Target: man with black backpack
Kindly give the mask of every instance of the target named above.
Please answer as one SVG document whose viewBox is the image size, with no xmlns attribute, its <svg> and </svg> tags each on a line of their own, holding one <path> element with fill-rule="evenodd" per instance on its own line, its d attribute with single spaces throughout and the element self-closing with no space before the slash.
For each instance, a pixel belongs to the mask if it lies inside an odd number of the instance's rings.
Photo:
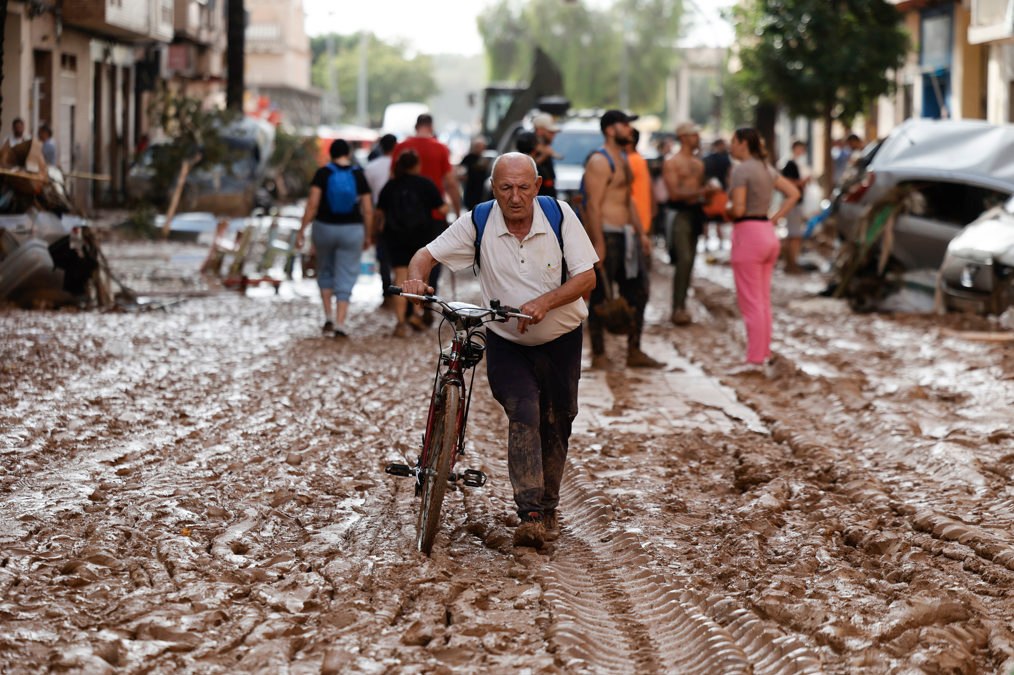
<svg viewBox="0 0 1014 675">
<path fill-rule="evenodd" d="M 296 242 L 297 249 L 302 248 L 306 229 L 313 222 L 312 237 L 317 256 L 317 281 L 320 291 L 325 317 L 322 333 L 338 337 L 347 337 L 348 333 L 345 324 L 352 289 L 358 277 L 362 251 L 372 245 L 371 229 L 365 226 L 373 221 L 373 209 L 369 186 L 361 169 L 351 162 L 351 148 L 344 139 L 336 139 L 330 146 L 331 162 L 318 170 L 312 180 L 306 207 Z"/>
<path fill-rule="evenodd" d="M 380 193 L 377 205 L 376 230 L 390 259 L 393 268 L 395 285 L 400 286 L 407 277 L 407 267 L 415 252 L 434 238 L 431 214 L 435 211 L 445 216 L 448 208 L 433 182 L 420 175 L 420 164 L 418 156 L 412 150 L 401 153 L 394 165 L 394 177 L 386 183 Z M 399 319 L 394 331 L 394 337 L 408 337 L 412 329 L 420 330 L 424 327 L 421 316 L 414 311 L 399 294 L 393 297 L 395 314 Z"/>
<path fill-rule="evenodd" d="M 403 290 L 417 295 L 434 292 L 424 280 L 438 261 L 455 271 L 473 267 L 478 277 L 484 306 L 494 298 L 531 316 L 532 320 L 487 324 L 487 378 L 494 397 L 503 406 L 509 421 L 508 444 L 508 469 L 521 522 L 514 536 L 515 545 L 539 548 L 560 534 L 557 507 L 572 423 L 576 415 L 582 344 L 582 323 L 588 312 L 582 297 L 594 287 L 596 253 L 578 218 L 569 206 L 549 197 L 537 197 L 541 182 L 533 157 L 512 151 L 495 159 L 492 171 L 492 189 L 496 201 L 478 204 L 471 214 L 460 216 L 442 235 L 412 256 Z"/>
</svg>

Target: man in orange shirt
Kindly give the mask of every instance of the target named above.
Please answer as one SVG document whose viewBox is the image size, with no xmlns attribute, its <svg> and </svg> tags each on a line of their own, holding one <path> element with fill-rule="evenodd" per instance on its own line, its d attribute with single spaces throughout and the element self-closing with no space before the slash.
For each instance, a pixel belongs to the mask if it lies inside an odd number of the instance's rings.
<svg viewBox="0 0 1014 675">
<path fill-rule="evenodd" d="M 643 228 L 646 233 L 649 229 L 654 217 L 654 213 L 656 208 L 652 192 L 652 181 L 649 168 L 646 159 L 637 151 L 640 135 L 638 129 L 632 128 L 632 142 L 627 151 L 627 159 L 631 169 L 632 177 L 631 187 L 632 191 L 632 198 Z M 650 257 L 645 261 L 650 265 Z"/>
</svg>

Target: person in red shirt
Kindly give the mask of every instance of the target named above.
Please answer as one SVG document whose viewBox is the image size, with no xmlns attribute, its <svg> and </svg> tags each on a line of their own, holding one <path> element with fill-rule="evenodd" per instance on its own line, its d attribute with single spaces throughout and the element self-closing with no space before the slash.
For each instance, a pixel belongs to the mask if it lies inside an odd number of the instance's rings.
<svg viewBox="0 0 1014 675">
<path fill-rule="evenodd" d="M 420 114 L 415 125 L 416 135 L 397 144 L 392 153 L 392 167 L 396 165 L 400 155 L 407 150 L 412 150 L 419 157 L 420 167 L 419 174 L 433 182 L 444 199 L 449 199 L 454 221 L 461 214 L 461 190 L 459 180 L 450 159 L 450 150 L 434 136 L 433 119 L 430 114 Z M 432 213 L 435 225 L 433 236 L 439 235 L 447 226 L 446 212 L 435 209 Z M 440 273 L 440 265 L 432 270 L 429 280 L 429 285 L 436 289 Z M 427 310 L 423 316 L 425 323 L 430 324 L 433 320 L 431 311 Z"/>
<path fill-rule="evenodd" d="M 420 161 L 420 174 L 433 182 L 442 196 L 449 198 L 453 219 L 457 218 L 461 211 L 461 192 L 458 178 L 450 161 L 450 150 L 434 136 L 432 115 L 424 114 L 418 116 L 415 127 L 416 135 L 397 144 L 392 154 L 392 167 L 396 164 L 401 153 L 410 149 L 416 153 Z M 439 216 L 440 222 L 446 222 L 446 216 Z"/>
</svg>

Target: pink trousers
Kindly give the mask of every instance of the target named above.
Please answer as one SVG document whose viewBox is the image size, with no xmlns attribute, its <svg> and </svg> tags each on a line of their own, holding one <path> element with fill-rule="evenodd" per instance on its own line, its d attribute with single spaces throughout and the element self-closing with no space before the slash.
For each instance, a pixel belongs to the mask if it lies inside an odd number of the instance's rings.
<svg viewBox="0 0 1014 675">
<path fill-rule="evenodd" d="M 760 365 L 769 356 L 772 331 L 772 317 L 770 293 L 772 273 L 780 252 L 780 245 L 773 224 L 766 220 L 747 220 L 735 224 L 732 236 L 731 264 L 734 274 L 738 304 L 744 321 L 747 338 L 747 362 Z"/>
</svg>

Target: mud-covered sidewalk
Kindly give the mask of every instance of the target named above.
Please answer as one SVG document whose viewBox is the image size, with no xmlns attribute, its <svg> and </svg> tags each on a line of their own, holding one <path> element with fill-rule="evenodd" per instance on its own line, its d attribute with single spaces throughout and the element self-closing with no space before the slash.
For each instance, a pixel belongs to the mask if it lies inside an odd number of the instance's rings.
<svg viewBox="0 0 1014 675">
<path fill-rule="evenodd" d="M 853 315 L 839 302 L 815 297 L 821 279 L 776 276 L 775 346 L 781 361 L 770 377 L 737 373 L 744 343 L 728 268 L 702 266 L 695 284 L 694 325 L 679 330 L 664 322 L 670 270 L 658 264 L 644 348 L 668 363 L 664 371 L 586 370 L 562 505 L 564 536 L 543 554 L 509 545 L 515 520 L 506 470 L 506 420 L 478 375 L 470 420 L 467 464 L 490 475 L 487 487 L 450 493 L 431 560 L 413 550 L 414 500 L 410 482 L 383 474 L 385 463 L 415 458 L 437 351 L 436 329 L 410 340 L 390 337 L 393 317 L 379 308 L 379 282 L 357 289 L 349 341 L 321 337 L 316 287 L 306 282 L 244 296 L 205 287 L 194 274 L 204 251 L 178 246 L 106 245 L 112 265 L 139 290 L 184 289 L 193 297 L 155 312 L 103 313 L 0 311 L 0 672 L 270 672 L 275 673 L 399 672 L 1008 673 L 1014 666 L 1014 514 L 1013 349 L 1010 343 L 971 341 L 961 331 L 991 329 L 985 320 L 958 317 Z M 466 301 L 475 284 L 463 274 L 455 284 Z M 624 344 L 614 337 L 608 347 L 619 364 Z"/>
</svg>

